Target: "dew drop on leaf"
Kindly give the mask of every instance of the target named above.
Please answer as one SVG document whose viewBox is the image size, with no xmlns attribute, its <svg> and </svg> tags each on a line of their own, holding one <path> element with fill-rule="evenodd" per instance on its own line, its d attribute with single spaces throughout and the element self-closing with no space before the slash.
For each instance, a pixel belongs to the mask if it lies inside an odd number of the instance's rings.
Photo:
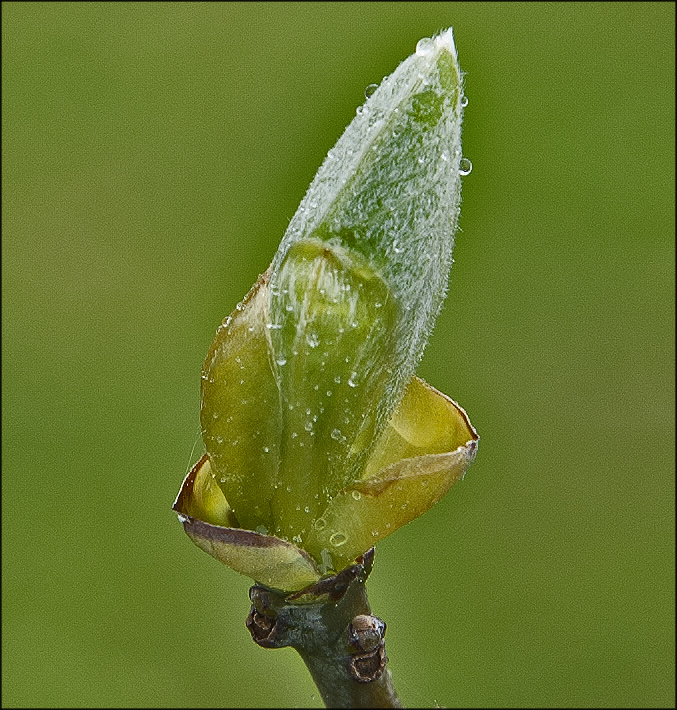
<svg viewBox="0 0 677 710">
<path fill-rule="evenodd" d="M 335 532 L 330 536 L 329 541 L 332 546 L 337 547 L 341 546 L 346 543 L 348 537 L 344 534 L 339 532 Z"/>
<path fill-rule="evenodd" d="M 434 41 L 430 38 L 423 38 L 418 41 L 416 48 L 416 55 L 420 57 L 430 55 L 434 48 Z"/>
<path fill-rule="evenodd" d="M 473 167 L 472 163 L 469 159 L 465 157 L 461 159 L 459 167 L 459 173 L 461 176 L 465 176 L 469 175 L 472 171 Z"/>
</svg>

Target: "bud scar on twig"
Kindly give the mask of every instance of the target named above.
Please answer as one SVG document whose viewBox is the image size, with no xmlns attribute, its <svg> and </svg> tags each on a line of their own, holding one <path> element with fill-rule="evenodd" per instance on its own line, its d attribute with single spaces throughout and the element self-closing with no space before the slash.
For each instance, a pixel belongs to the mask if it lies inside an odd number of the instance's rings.
<svg viewBox="0 0 677 710">
<path fill-rule="evenodd" d="M 353 679 L 359 682 L 371 682 L 377 680 L 382 674 L 385 669 L 388 660 L 385 651 L 384 637 L 386 629 L 386 622 L 375 616 L 361 614 L 354 617 L 347 629 L 348 645 L 356 651 L 349 657 L 349 671 Z"/>
</svg>

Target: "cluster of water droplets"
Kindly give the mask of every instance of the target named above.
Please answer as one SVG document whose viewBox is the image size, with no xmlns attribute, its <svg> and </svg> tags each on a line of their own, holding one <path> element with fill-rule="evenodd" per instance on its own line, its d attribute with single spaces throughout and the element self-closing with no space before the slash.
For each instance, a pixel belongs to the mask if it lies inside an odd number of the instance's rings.
<svg viewBox="0 0 677 710">
<path fill-rule="evenodd" d="M 436 41 L 432 38 L 421 38 L 416 45 L 416 55 L 420 57 L 428 57 L 435 51 Z M 460 176 L 466 176 L 470 174 L 472 170 L 472 162 L 467 158 L 463 157 L 460 162 L 459 169 Z M 462 108 L 468 107 L 468 98 L 465 94 L 461 96 L 460 104 Z M 449 160 L 449 155 L 447 151 L 443 151 L 440 159 L 447 161 Z M 420 77 L 425 81 L 425 75 L 420 74 Z"/>
</svg>

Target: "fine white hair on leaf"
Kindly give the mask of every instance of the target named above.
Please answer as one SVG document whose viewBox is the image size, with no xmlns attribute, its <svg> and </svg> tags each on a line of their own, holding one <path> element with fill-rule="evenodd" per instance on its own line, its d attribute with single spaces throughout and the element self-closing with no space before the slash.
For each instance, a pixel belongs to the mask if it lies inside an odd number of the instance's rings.
<svg viewBox="0 0 677 710">
<path fill-rule="evenodd" d="M 461 181 L 461 129 L 463 106 L 463 80 L 451 27 L 435 37 L 419 40 L 415 52 L 398 66 L 367 99 L 322 164 L 287 229 L 271 266 L 270 314 L 284 316 L 275 282 L 291 246 L 303 240 L 321 240 L 329 249 L 340 248 L 343 254 L 353 252 L 360 264 L 367 264 L 386 284 L 398 308 L 398 317 L 391 336 L 396 344 L 390 361 L 383 364 L 392 374 L 376 415 L 380 429 L 391 415 L 419 361 L 445 296 L 460 205 Z"/>
</svg>

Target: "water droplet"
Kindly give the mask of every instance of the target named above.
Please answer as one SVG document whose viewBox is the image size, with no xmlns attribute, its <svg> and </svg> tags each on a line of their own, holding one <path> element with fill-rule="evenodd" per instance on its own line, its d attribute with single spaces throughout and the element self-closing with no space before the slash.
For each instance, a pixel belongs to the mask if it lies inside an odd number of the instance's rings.
<svg viewBox="0 0 677 710">
<path fill-rule="evenodd" d="M 318 346 L 320 341 L 318 336 L 315 332 L 311 332 L 306 334 L 306 341 L 311 348 L 314 348 Z"/>
<path fill-rule="evenodd" d="M 469 101 L 467 96 L 463 95 L 461 99 L 461 105 L 462 107 L 466 107 L 468 105 Z"/>
<path fill-rule="evenodd" d="M 346 543 L 347 539 L 346 535 L 342 533 L 336 532 L 331 535 L 329 539 L 330 544 L 335 547 L 338 547 Z"/>
<path fill-rule="evenodd" d="M 216 439 L 216 441 L 218 444 L 222 444 L 223 442 L 223 437 L 221 436 L 217 436 Z"/>
<path fill-rule="evenodd" d="M 289 486 L 286 486 L 286 491 L 289 493 L 291 493 L 292 489 L 291 490 L 291 486 L 287 485 Z"/>
<path fill-rule="evenodd" d="M 371 97 L 376 91 L 378 88 L 378 84 L 373 83 L 368 85 L 365 89 L 365 96 L 367 99 Z"/>
<path fill-rule="evenodd" d="M 297 544 L 300 544 L 302 541 L 302 539 L 300 535 L 295 535 L 294 537 L 293 535 L 292 541 Z"/>
<path fill-rule="evenodd" d="M 215 420 L 219 418 L 219 414 L 218 412 L 214 412 L 212 416 Z"/>
<path fill-rule="evenodd" d="M 375 530 L 371 532 L 373 537 L 378 537 L 380 533 L 379 532 L 378 530 Z"/>
<path fill-rule="evenodd" d="M 449 152 L 445 150 L 445 151 L 442 152 L 441 156 L 440 156 L 443 161 L 448 162 L 450 158 Z"/>
<path fill-rule="evenodd" d="M 469 175 L 472 171 L 473 166 L 471 161 L 465 157 L 461 159 L 459 167 L 459 175 L 464 176 Z"/>
<path fill-rule="evenodd" d="M 332 396 L 332 392 L 333 391 L 329 390 L 326 393 L 327 397 L 328 397 Z"/>
<path fill-rule="evenodd" d="M 310 513 L 310 509 L 309 506 L 305 506 L 304 510 L 306 514 L 309 514 Z"/>
<path fill-rule="evenodd" d="M 418 77 L 420 81 L 421 79 L 423 86 L 429 86 L 431 83 L 431 78 L 427 75 L 419 72 Z"/>
<path fill-rule="evenodd" d="M 341 377 L 340 375 L 336 375 L 334 379 L 334 382 L 338 384 L 342 383 L 341 382 Z"/>
<path fill-rule="evenodd" d="M 313 428 L 313 422 L 311 421 L 307 421 L 304 426 L 305 431 L 307 432 L 311 432 Z"/>
<path fill-rule="evenodd" d="M 357 376 L 357 372 L 353 371 L 348 381 L 348 385 L 353 388 L 357 386 L 358 385 Z"/>
<path fill-rule="evenodd" d="M 278 330 L 283 328 L 282 324 L 268 323 L 267 322 L 266 327 L 271 330 Z"/>
<path fill-rule="evenodd" d="M 356 500 L 360 500 L 361 498 L 361 494 L 359 491 L 355 490 L 353 490 L 352 493 L 352 497 Z"/>
<path fill-rule="evenodd" d="M 416 56 L 426 56 L 432 53 L 434 46 L 434 41 L 430 38 L 423 38 L 418 41 L 416 48 Z"/>
<path fill-rule="evenodd" d="M 283 366 L 286 364 L 287 360 L 282 356 L 278 358 L 276 360 L 278 366 Z"/>
<path fill-rule="evenodd" d="M 227 479 L 224 475 L 223 477 L 220 478 L 220 483 L 225 483 Z"/>
<path fill-rule="evenodd" d="M 326 526 L 326 522 L 323 518 L 319 518 L 315 520 L 314 525 L 315 529 L 319 531 L 323 530 Z"/>
<path fill-rule="evenodd" d="M 270 451 L 269 447 L 268 446 L 264 446 L 263 448 L 263 452 L 265 453 L 269 453 Z"/>
<path fill-rule="evenodd" d="M 331 438 L 334 440 L 338 441 L 341 437 L 342 435 L 340 430 L 338 429 L 333 429 L 331 433 Z"/>
<path fill-rule="evenodd" d="M 403 252 L 404 250 L 403 248 L 399 246 L 399 243 L 397 239 L 395 239 L 392 244 L 393 251 L 398 254 Z"/>
</svg>

